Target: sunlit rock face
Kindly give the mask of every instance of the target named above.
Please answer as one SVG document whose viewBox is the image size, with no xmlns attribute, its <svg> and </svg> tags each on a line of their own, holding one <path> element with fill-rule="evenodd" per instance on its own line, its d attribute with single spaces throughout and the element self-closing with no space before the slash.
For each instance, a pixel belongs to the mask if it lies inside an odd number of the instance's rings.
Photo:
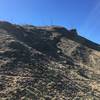
<svg viewBox="0 0 100 100">
<path fill-rule="evenodd" d="M 0 100 L 99 100 L 100 98 L 100 45 L 99 45 L 88 40 L 78 35 L 77 31 L 75 29 L 69 30 L 63 27 L 57 26 L 53 26 L 37 27 L 30 25 L 23 25 L 23 26 L 12 24 L 8 22 L 2 21 L 0 21 Z"/>
</svg>

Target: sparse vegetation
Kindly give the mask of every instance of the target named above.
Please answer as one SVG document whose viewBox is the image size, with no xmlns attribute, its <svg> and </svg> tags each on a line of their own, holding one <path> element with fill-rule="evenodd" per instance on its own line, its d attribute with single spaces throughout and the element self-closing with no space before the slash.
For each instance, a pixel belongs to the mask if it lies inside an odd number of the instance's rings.
<svg viewBox="0 0 100 100">
<path fill-rule="evenodd" d="M 21 26 L 19 25 L 14 25 L 7 22 L 0 22 L 0 100 L 99 100 L 100 98 L 100 64 L 100 46 L 84 38 L 80 37 L 75 29 L 70 31 L 62 27 L 51 26 L 45 27 L 37 27 L 30 25 Z"/>
</svg>

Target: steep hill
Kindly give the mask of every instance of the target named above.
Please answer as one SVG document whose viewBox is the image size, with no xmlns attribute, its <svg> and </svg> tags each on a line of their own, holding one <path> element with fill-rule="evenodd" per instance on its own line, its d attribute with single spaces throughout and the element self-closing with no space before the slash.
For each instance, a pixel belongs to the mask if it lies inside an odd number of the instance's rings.
<svg viewBox="0 0 100 100">
<path fill-rule="evenodd" d="M 100 45 L 93 42 L 83 37 L 79 36 L 76 30 L 75 29 L 69 30 L 63 27 L 57 26 L 52 26 L 38 27 L 30 25 L 23 25 L 23 26 L 12 24 L 8 22 L 0 21 L 0 100 L 100 100 Z"/>
</svg>

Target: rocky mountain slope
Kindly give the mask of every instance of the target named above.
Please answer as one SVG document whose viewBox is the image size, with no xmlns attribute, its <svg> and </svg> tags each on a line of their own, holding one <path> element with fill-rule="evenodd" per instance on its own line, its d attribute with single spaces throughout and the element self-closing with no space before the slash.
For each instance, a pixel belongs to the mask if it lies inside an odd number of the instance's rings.
<svg viewBox="0 0 100 100">
<path fill-rule="evenodd" d="M 55 26 L 36 27 L 31 25 L 22 25 L 24 26 L 16 25 L 12 24 L 8 22 L 0 21 L 0 100 L 100 100 L 100 45 L 99 45 L 88 40 L 78 35 L 76 29 L 68 30 L 63 27 Z"/>
</svg>

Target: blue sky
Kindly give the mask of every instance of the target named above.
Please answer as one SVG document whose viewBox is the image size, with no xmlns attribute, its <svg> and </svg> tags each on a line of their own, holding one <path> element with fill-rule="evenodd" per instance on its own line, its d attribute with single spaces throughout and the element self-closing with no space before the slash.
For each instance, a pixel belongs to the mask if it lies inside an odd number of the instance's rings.
<svg viewBox="0 0 100 100">
<path fill-rule="evenodd" d="M 79 34 L 91 40 L 100 44 L 100 0 L 0 0 L 0 20 L 4 20 L 19 24 L 25 24 L 42 25 L 57 25 L 64 26 L 69 29 L 72 28 L 77 28 Z"/>
</svg>

